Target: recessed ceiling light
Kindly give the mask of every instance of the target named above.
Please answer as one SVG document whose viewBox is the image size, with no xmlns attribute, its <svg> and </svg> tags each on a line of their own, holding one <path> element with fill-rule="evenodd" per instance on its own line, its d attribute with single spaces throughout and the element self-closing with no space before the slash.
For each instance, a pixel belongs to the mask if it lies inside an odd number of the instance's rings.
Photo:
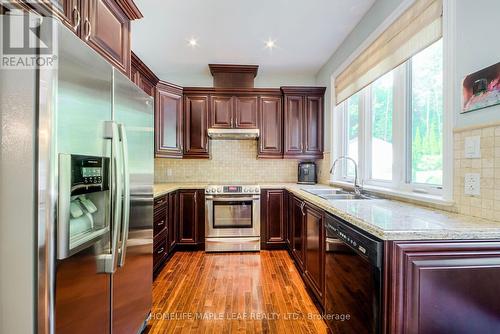
<svg viewBox="0 0 500 334">
<path fill-rule="evenodd" d="M 198 43 L 196 38 L 190 38 L 188 41 L 188 45 L 192 47 L 194 47 L 198 46 Z"/>
<path fill-rule="evenodd" d="M 275 48 L 276 46 L 276 44 L 274 40 L 270 39 L 266 41 L 265 44 L 266 48 L 271 49 Z"/>
</svg>

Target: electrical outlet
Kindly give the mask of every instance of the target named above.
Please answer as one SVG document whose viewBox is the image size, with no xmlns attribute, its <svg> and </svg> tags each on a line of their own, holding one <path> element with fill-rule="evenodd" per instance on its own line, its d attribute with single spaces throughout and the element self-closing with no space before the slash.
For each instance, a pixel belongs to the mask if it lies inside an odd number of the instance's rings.
<svg viewBox="0 0 500 334">
<path fill-rule="evenodd" d="M 465 186 L 465 194 L 468 195 L 475 196 L 479 196 L 480 194 L 480 174 L 476 173 L 466 173 L 464 182 Z"/>
<path fill-rule="evenodd" d="M 172 176 L 172 169 L 171 168 L 167 168 L 167 176 L 170 177 Z"/>
<path fill-rule="evenodd" d="M 465 138 L 465 145 L 464 150 L 465 158 L 473 159 L 474 158 L 479 158 L 481 157 L 480 144 L 480 136 L 471 136 Z"/>
</svg>

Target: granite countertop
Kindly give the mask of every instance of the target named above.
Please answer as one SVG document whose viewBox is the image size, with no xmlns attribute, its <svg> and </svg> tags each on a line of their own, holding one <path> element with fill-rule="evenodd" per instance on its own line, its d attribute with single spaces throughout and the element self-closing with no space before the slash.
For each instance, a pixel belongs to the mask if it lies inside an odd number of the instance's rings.
<svg viewBox="0 0 500 334">
<path fill-rule="evenodd" d="M 334 200 L 328 201 L 306 191 L 304 189 L 324 188 L 329 186 L 325 185 L 306 186 L 290 183 L 272 183 L 268 184 L 260 184 L 262 189 L 284 189 L 330 213 L 339 217 L 383 240 L 419 240 L 442 239 L 500 239 L 500 222 L 441 211 L 394 200 L 382 199 L 358 200 Z M 154 191 L 156 197 L 181 189 L 200 189 L 205 187 L 209 184 L 167 183 L 163 184 L 155 184 Z"/>
</svg>

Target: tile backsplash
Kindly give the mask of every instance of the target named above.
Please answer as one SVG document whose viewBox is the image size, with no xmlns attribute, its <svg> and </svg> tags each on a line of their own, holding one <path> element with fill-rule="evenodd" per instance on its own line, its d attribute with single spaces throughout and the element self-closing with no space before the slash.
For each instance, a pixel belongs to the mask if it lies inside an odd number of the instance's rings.
<svg viewBox="0 0 500 334">
<path fill-rule="evenodd" d="M 454 198 L 458 212 L 467 215 L 500 221 L 500 126 L 495 126 L 461 130 L 457 130 L 454 134 Z M 466 173 L 476 173 L 480 174 L 480 195 L 474 196 L 466 195 L 465 191 L 464 178 Z M 480 136 L 480 158 L 466 158 L 464 150 L 465 142 L 466 137 Z"/>
<path fill-rule="evenodd" d="M 210 140 L 211 159 L 155 159 L 155 182 L 191 182 L 214 183 L 232 183 L 297 182 L 298 160 L 282 159 L 257 159 L 257 140 Z M 317 161 L 320 181 L 328 179 L 328 171 L 325 166 L 329 164 L 329 154 L 325 154 L 325 159 Z"/>
</svg>

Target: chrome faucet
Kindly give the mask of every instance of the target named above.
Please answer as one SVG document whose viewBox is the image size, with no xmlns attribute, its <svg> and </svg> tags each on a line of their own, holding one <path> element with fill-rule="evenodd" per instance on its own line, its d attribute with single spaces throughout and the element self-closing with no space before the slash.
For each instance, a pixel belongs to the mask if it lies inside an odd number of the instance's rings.
<svg viewBox="0 0 500 334">
<path fill-rule="evenodd" d="M 358 166 L 355 160 L 347 156 L 340 156 L 334 161 L 330 170 L 330 174 L 332 175 L 337 162 L 341 160 L 347 160 L 352 161 L 353 165 L 354 163 L 355 171 L 354 186 L 354 190 L 355 194 L 359 196 L 360 195 L 362 194 L 362 186 L 359 185 L 358 178 Z"/>
</svg>

